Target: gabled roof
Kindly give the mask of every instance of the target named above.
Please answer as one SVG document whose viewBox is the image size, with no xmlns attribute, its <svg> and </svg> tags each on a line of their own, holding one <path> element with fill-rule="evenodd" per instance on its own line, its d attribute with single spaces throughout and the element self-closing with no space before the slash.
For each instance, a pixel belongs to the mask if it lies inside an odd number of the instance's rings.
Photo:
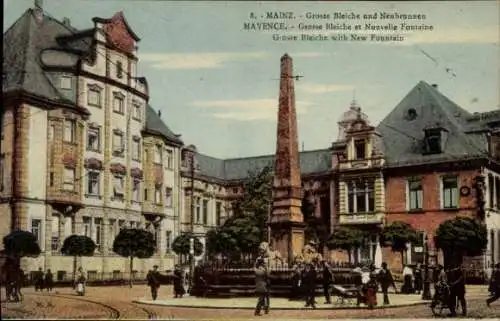
<svg viewBox="0 0 500 321">
<path fill-rule="evenodd" d="M 432 86 L 421 80 L 384 119 L 377 127 L 377 131 L 382 135 L 385 157 L 387 166 L 395 166 L 443 161 L 455 160 L 480 156 L 484 156 L 486 152 L 486 139 L 483 135 L 467 134 L 468 120 L 472 115 L 460 107 L 438 91 L 436 87 Z M 438 127 L 443 128 L 447 131 L 447 136 L 442 154 L 423 155 L 424 128 Z M 410 117 L 409 110 L 414 109 L 415 117 Z"/>
<path fill-rule="evenodd" d="M 6 45 L 3 52 L 4 56 L 4 60 L 3 64 L 4 70 L 3 92 L 21 90 L 53 101 L 70 102 L 59 91 L 42 69 L 40 58 L 40 52 L 45 49 L 52 48 L 58 48 L 58 44 L 55 36 L 72 34 L 61 22 L 44 15 L 41 22 L 36 22 L 35 13 L 33 9 L 28 9 L 24 13 L 3 35 L 3 40 Z"/>
<path fill-rule="evenodd" d="M 179 136 L 173 133 L 170 128 L 166 125 L 152 107 L 148 104 L 146 108 L 146 126 L 145 131 L 162 136 L 173 143 L 182 145 L 183 143 Z"/>
<path fill-rule="evenodd" d="M 94 17 L 91 21 L 103 23 L 108 23 L 118 19 L 122 21 L 126 28 L 128 32 L 136 42 L 140 42 L 140 39 L 137 35 L 132 29 L 128 23 L 123 13 L 123 11 L 120 11 L 116 13 L 110 18 L 106 18 Z"/>
</svg>

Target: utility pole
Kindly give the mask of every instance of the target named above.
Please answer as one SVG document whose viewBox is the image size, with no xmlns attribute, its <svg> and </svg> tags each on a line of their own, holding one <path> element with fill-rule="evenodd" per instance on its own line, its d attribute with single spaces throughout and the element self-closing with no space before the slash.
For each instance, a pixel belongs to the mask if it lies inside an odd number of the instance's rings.
<svg viewBox="0 0 500 321">
<path fill-rule="evenodd" d="M 422 293 L 422 300 L 429 300 L 431 299 L 430 286 L 429 263 L 429 257 L 428 238 L 427 233 L 424 232 L 423 239 L 424 262 L 423 290 Z"/>
</svg>

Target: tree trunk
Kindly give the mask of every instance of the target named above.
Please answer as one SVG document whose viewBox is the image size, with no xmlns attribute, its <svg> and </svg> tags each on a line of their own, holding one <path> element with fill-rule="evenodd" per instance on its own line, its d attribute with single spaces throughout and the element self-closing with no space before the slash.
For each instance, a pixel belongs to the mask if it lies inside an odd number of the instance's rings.
<svg viewBox="0 0 500 321">
<path fill-rule="evenodd" d="M 73 289 L 77 288 L 76 287 L 76 270 L 77 262 L 77 258 L 76 254 L 73 258 Z"/>
<path fill-rule="evenodd" d="M 130 269 L 129 282 L 129 287 L 132 288 L 132 278 L 133 262 L 133 256 L 130 256 L 130 267 L 129 271 Z"/>
<path fill-rule="evenodd" d="M 401 261 L 402 265 L 402 269 L 404 269 L 405 264 L 404 259 L 404 251 L 400 251 Z"/>
<path fill-rule="evenodd" d="M 351 250 L 347 250 L 348 258 L 348 260 L 349 264 L 352 264 L 351 254 Z"/>
</svg>

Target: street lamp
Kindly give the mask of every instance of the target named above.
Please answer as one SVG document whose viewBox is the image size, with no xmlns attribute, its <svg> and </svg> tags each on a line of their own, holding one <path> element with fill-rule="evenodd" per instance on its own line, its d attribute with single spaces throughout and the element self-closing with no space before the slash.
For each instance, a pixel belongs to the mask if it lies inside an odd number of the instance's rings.
<svg viewBox="0 0 500 321">
<path fill-rule="evenodd" d="M 424 280 L 423 285 L 422 300 L 430 300 L 431 298 L 430 287 L 429 266 L 429 257 L 428 238 L 427 233 L 424 233 L 423 238 L 424 261 Z"/>
</svg>

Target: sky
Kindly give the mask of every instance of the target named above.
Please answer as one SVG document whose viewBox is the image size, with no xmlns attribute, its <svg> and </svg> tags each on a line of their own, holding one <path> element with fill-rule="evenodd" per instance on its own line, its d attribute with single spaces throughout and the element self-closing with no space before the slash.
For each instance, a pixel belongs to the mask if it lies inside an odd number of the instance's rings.
<svg viewBox="0 0 500 321">
<path fill-rule="evenodd" d="M 108 18 L 122 10 L 130 26 L 141 39 L 138 45 L 138 73 L 147 78 L 150 91 L 150 103 L 154 109 L 161 110 L 163 121 L 188 144 L 194 144 L 200 153 L 221 158 L 233 158 L 271 154 L 275 153 L 280 70 L 280 57 L 286 52 L 293 58 L 294 74 L 304 76 L 295 82 L 295 91 L 300 149 L 308 150 L 328 148 L 337 137 L 339 120 L 354 98 L 373 124 L 378 124 L 420 80 L 438 85 L 441 92 L 469 112 L 481 112 L 500 108 L 500 72 L 499 19 L 500 1 L 450 2 L 286 2 L 250 1 L 246 2 L 212 1 L 43 0 L 44 11 L 57 19 L 70 18 L 72 26 L 81 29 L 93 27 L 92 17 Z M 364 28 L 367 23 L 383 26 L 395 25 L 399 28 L 402 21 L 408 25 L 432 26 L 433 30 L 407 31 L 325 31 L 326 23 L 344 23 L 352 27 L 358 23 Z M 401 35 L 405 41 L 300 41 L 300 34 L 330 36 L 342 34 Z M 25 10 L 33 6 L 33 0 L 6 0 L 4 6 L 4 28 L 8 28 Z M 288 30 L 274 31 L 244 30 L 244 23 L 284 23 Z M 424 20 L 380 19 L 381 12 L 426 15 Z M 265 19 L 267 12 L 292 12 L 295 20 Z M 360 14 L 360 19 L 332 20 L 334 12 Z M 273 34 L 281 36 L 299 36 L 297 41 L 273 40 Z M 331 19 L 307 18 L 309 13 L 324 15 L 329 14 Z M 366 20 L 363 15 L 377 12 L 379 20 Z M 305 25 L 323 30 L 299 30 Z"/>
</svg>

